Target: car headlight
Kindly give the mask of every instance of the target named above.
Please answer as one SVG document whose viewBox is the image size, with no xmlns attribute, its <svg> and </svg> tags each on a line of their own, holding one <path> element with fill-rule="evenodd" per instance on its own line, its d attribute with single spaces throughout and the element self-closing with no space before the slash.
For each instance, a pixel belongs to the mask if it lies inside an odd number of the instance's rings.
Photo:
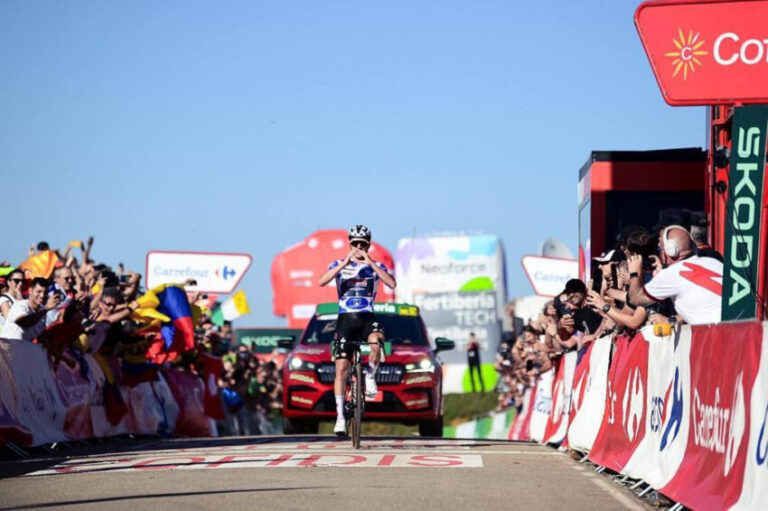
<svg viewBox="0 0 768 511">
<path fill-rule="evenodd" d="M 315 371 L 315 364 L 311 362 L 306 361 L 298 357 L 292 357 L 289 363 L 289 369 L 292 371 Z"/>
<path fill-rule="evenodd" d="M 405 365 L 406 372 L 411 373 L 430 373 L 434 372 L 435 368 L 434 362 L 430 359 L 424 359 L 417 363 L 409 363 Z"/>
</svg>

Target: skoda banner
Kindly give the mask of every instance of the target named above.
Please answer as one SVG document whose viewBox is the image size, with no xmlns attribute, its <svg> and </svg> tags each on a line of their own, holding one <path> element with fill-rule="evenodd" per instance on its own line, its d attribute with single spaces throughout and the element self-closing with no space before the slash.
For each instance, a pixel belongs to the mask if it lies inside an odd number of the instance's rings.
<svg viewBox="0 0 768 511">
<path fill-rule="evenodd" d="M 729 176 L 728 204 L 726 214 L 726 228 L 723 279 L 722 321 L 756 317 L 756 291 L 758 283 L 758 268 L 760 241 L 763 186 L 766 152 L 766 132 L 768 128 L 768 106 L 736 107 L 733 116 L 733 132 Z"/>
<path fill-rule="evenodd" d="M 481 347 L 480 354 L 484 387 L 489 390 L 495 383 L 496 375 L 492 365 L 501 336 L 501 320 L 506 299 L 504 255 L 499 237 L 491 235 L 469 236 L 438 236 L 400 239 L 395 259 L 395 271 L 397 280 L 396 297 L 398 302 L 412 303 L 419 307 L 431 338 L 446 337 L 456 342 L 456 350 L 441 353 L 440 358 L 446 363 L 444 386 L 445 392 L 462 392 L 473 390 L 469 377 L 466 348 L 470 333 L 474 333 Z M 475 389 L 480 390 L 480 383 L 476 377 Z"/>
</svg>

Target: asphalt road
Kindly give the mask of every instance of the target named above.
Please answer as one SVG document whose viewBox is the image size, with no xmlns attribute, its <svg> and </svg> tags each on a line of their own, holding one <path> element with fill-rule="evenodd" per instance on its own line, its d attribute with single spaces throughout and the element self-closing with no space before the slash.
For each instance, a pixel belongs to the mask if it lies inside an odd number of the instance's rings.
<svg viewBox="0 0 768 511">
<path fill-rule="evenodd" d="M 646 509 L 645 505 L 620 487 L 556 450 L 536 445 L 478 440 L 448 440 L 412 438 L 363 438 L 362 449 L 355 451 L 348 441 L 338 441 L 332 437 L 245 437 L 199 440 L 144 440 L 67 451 L 42 459 L 0 463 L 0 509 L 52 509 L 76 506 L 87 509 L 213 509 L 222 510 L 263 508 L 307 510 L 340 509 L 420 509 L 470 510 L 515 509 Z"/>
</svg>

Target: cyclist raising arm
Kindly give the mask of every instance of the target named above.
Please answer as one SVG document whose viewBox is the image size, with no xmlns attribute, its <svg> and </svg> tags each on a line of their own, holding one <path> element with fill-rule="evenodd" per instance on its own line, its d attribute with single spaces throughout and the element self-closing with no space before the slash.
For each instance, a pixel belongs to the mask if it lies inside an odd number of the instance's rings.
<svg viewBox="0 0 768 511">
<path fill-rule="evenodd" d="M 333 354 L 335 358 L 336 370 L 334 385 L 334 392 L 337 414 L 334 432 L 343 436 L 346 432 L 344 413 L 344 390 L 351 364 L 352 347 L 348 342 L 367 341 L 370 347 L 369 368 L 365 375 L 366 397 L 374 397 L 377 393 L 375 374 L 381 359 L 381 346 L 385 338 L 383 329 L 374 316 L 373 309 L 379 279 L 392 289 L 396 288 L 396 281 L 385 265 L 372 259 L 368 253 L 372 235 L 365 225 L 355 225 L 349 232 L 350 251 L 344 259 L 332 262 L 328 269 L 319 279 L 318 284 L 323 286 L 335 279 L 339 300 L 339 312 L 336 329 L 336 346 Z"/>
</svg>

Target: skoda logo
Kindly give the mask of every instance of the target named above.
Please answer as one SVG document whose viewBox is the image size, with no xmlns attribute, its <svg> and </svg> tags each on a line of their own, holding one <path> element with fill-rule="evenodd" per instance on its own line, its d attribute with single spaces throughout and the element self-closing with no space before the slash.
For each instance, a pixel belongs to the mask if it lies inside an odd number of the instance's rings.
<svg viewBox="0 0 768 511">
<path fill-rule="evenodd" d="M 660 447 L 662 451 L 676 439 L 679 433 L 682 421 L 683 411 L 683 391 L 679 373 L 679 368 L 675 368 L 674 382 L 671 387 L 671 395 L 665 399 L 664 408 L 664 412 L 662 416 L 662 420 L 665 424 Z"/>
</svg>

